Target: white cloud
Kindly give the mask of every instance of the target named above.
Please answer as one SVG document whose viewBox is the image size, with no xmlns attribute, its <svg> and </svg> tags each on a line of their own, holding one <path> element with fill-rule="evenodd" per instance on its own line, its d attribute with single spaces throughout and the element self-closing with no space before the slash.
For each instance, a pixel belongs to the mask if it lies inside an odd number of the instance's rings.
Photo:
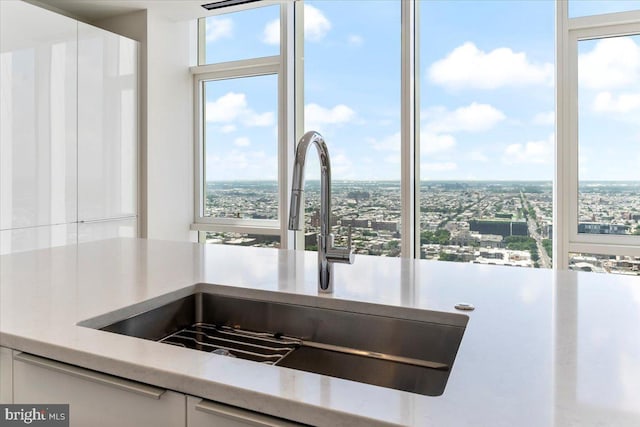
<svg viewBox="0 0 640 427">
<path fill-rule="evenodd" d="M 349 45 L 356 47 L 362 46 L 364 43 L 364 39 L 363 37 L 359 35 L 352 34 L 348 36 L 347 41 Z"/>
<path fill-rule="evenodd" d="M 379 140 L 373 138 L 369 138 L 368 141 L 374 150 L 379 151 L 386 151 L 399 152 L 401 147 L 401 134 L 402 133 L 398 132 Z"/>
<path fill-rule="evenodd" d="M 212 102 L 207 102 L 206 109 L 206 118 L 207 122 L 215 122 L 226 123 L 234 121 L 247 107 L 246 95 L 242 93 L 229 92 Z"/>
<path fill-rule="evenodd" d="M 481 132 L 489 130 L 507 117 L 501 111 L 488 104 L 481 104 L 474 102 L 468 106 L 459 108 L 454 111 L 448 111 L 443 107 L 437 107 L 427 110 L 424 117 L 428 120 L 425 126 L 426 130 L 436 133 L 465 131 L 468 132 Z"/>
<path fill-rule="evenodd" d="M 339 179 L 351 179 L 355 177 L 354 170 L 355 170 L 354 165 L 350 158 L 342 152 L 337 152 L 331 158 L 331 164 L 333 176 Z M 318 176 L 316 173 L 312 176 Z"/>
<path fill-rule="evenodd" d="M 221 132 L 226 134 L 235 132 L 237 128 L 235 125 L 230 124 L 222 126 L 220 130 Z"/>
<path fill-rule="evenodd" d="M 280 41 L 280 22 L 278 18 L 266 24 L 265 28 L 264 28 L 262 41 L 267 44 L 274 45 L 278 45 Z"/>
<path fill-rule="evenodd" d="M 260 127 L 272 125 L 275 121 L 275 114 L 271 112 L 257 113 L 248 107 L 245 93 L 230 92 L 211 102 L 207 102 L 206 109 L 206 118 L 207 122 L 218 123 L 223 123 L 227 124 L 221 128 L 224 133 L 235 131 L 235 126 L 231 123 L 239 119 L 243 125 L 251 127 Z"/>
<path fill-rule="evenodd" d="M 534 125 L 545 126 L 551 126 L 555 124 L 555 112 L 553 111 L 547 111 L 549 112 L 544 112 L 536 114 L 533 119 L 532 121 Z"/>
<path fill-rule="evenodd" d="M 390 155 L 384 158 L 384 161 L 387 163 L 395 165 L 400 165 L 401 163 L 401 159 L 400 155 L 396 154 L 392 154 L 394 155 Z"/>
<path fill-rule="evenodd" d="M 640 77 L 640 47 L 632 39 L 625 37 L 615 37 L 599 40 L 592 51 L 579 55 L 578 61 L 579 67 L 579 81 L 581 86 L 591 89 L 610 89 L 622 87 L 628 87 L 628 85 L 637 84 Z"/>
<path fill-rule="evenodd" d="M 537 64 L 531 63 L 524 52 L 515 52 L 508 48 L 497 48 L 487 53 L 478 49 L 472 42 L 466 42 L 449 53 L 445 58 L 435 62 L 429 69 L 428 76 L 433 83 L 456 89 L 464 88 L 491 89 L 507 86 L 514 86 L 536 84 L 551 84 L 553 80 L 554 67 L 551 63 Z"/>
<path fill-rule="evenodd" d="M 210 43 L 219 40 L 223 38 L 228 38 L 232 37 L 233 33 L 233 23 L 232 19 L 228 18 L 211 18 L 207 20 L 206 29 L 206 41 Z"/>
<path fill-rule="evenodd" d="M 331 28 L 331 23 L 321 11 L 315 7 L 305 3 L 304 8 L 304 33 L 305 39 L 314 42 L 322 40 Z"/>
<path fill-rule="evenodd" d="M 305 3 L 304 8 L 304 37 L 306 41 L 317 42 L 323 39 L 332 27 L 331 23 L 321 11 L 315 7 Z M 267 44 L 274 45 L 278 45 L 280 42 L 280 19 L 276 19 L 267 23 L 264 28 L 263 31 L 262 41 Z"/>
<path fill-rule="evenodd" d="M 640 109 L 640 93 L 622 93 L 617 96 L 608 91 L 598 93 L 594 99 L 593 106 L 594 111 L 601 112 L 627 113 L 634 110 Z"/>
<path fill-rule="evenodd" d="M 234 140 L 234 145 L 240 147 L 246 147 L 251 145 L 251 142 L 249 138 L 245 137 L 239 137 Z"/>
<path fill-rule="evenodd" d="M 420 133 L 420 151 L 421 155 L 428 154 L 442 153 L 451 150 L 456 145 L 456 141 L 453 136 L 445 134 L 441 135 L 425 131 Z"/>
<path fill-rule="evenodd" d="M 445 134 L 437 134 L 424 131 L 420 135 L 420 149 L 421 155 L 427 155 L 446 152 L 450 150 L 456 145 L 456 141 L 453 136 Z M 401 133 L 397 132 L 380 140 L 372 139 L 367 140 L 374 150 L 379 151 L 399 152 L 401 148 Z"/>
<path fill-rule="evenodd" d="M 552 134 L 545 140 L 535 141 L 531 141 L 524 143 L 518 143 L 510 144 L 504 151 L 502 159 L 504 163 L 511 164 L 551 164 L 553 160 L 554 134 Z"/>
<path fill-rule="evenodd" d="M 349 107 L 343 104 L 336 105 L 332 108 L 325 108 L 315 103 L 305 105 L 304 111 L 306 127 L 310 130 L 316 130 L 326 124 L 343 124 L 352 121 L 355 116 L 355 112 Z"/>
<path fill-rule="evenodd" d="M 241 151 L 234 149 L 223 154 L 208 154 L 206 163 L 208 179 L 217 180 L 222 179 L 226 180 L 241 179 L 277 179 L 277 157 L 273 155 L 268 155 L 263 151 Z"/>
<path fill-rule="evenodd" d="M 480 151 L 473 151 L 469 153 L 469 158 L 471 161 L 478 162 L 485 162 L 489 161 L 489 159 L 485 154 Z"/>
<path fill-rule="evenodd" d="M 256 113 L 248 109 L 245 113 L 242 119 L 242 123 L 247 126 L 254 127 L 261 127 L 270 126 L 275 123 L 275 112 Z"/>
<path fill-rule="evenodd" d="M 453 162 L 431 162 L 427 163 L 421 163 L 421 172 L 431 173 L 436 172 L 443 172 L 452 171 L 457 169 L 457 164 Z"/>
</svg>

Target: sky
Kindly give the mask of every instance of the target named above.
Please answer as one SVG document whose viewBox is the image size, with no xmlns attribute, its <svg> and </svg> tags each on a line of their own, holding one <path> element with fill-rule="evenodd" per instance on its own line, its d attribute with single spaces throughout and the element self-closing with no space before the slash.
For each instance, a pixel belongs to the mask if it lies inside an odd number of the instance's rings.
<svg viewBox="0 0 640 427">
<path fill-rule="evenodd" d="M 554 44 L 555 7 L 553 1 L 424 1 L 420 3 L 420 177 L 425 180 L 553 180 L 554 112 L 555 97 Z M 305 1 L 304 86 L 305 130 L 316 130 L 323 134 L 329 147 L 334 180 L 400 180 L 400 2 L 392 0 L 362 1 Z M 581 180 L 640 180 L 640 83 L 640 36 L 579 42 L 579 175 Z M 206 83 L 207 118 L 207 180 L 277 179 L 277 78 L 273 75 Z M 207 18 L 207 59 L 209 63 L 278 54 L 279 45 L 278 5 Z M 619 2 L 604 2 L 608 10 L 594 10 L 595 1 L 576 3 L 569 8 L 572 15 L 615 10 Z M 317 160 L 309 155 L 307 177 L 318 179 Z M 631 4 L 640 2 L 622 2 L 624 8 Z"/>
</svg>

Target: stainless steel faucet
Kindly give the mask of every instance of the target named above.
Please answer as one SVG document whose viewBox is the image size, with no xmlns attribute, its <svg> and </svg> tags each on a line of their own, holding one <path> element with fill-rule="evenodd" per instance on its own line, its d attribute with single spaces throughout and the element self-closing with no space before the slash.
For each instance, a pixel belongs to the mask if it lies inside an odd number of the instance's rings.
<svg viewBox="0 0 640 427">
<path fill-rule="evenodd" d="M 331 203 L 331 171 L 329 153 L 323 137 L 315 131 L 309 131 L 302 137 L 297 146 L 293 174 L 288 229 L 293 230 L 300 230 L 300 218 L 302 214 L 302 199 L 304 184 L 304 168 L 308 146 L 312 143 L 316 146 L 320 161 L 321 169 L 320 233 L 317 237 L 318 247 L 318 282 L 319 292 L 329 293 L 333 292 L 333 263 L 344 263 L 353 264 L 355 257 L 351 248 L 351 232 L 349 232 L 347 249 L 334 247 L 334 235 L 330 233 Z"/>
</svg>

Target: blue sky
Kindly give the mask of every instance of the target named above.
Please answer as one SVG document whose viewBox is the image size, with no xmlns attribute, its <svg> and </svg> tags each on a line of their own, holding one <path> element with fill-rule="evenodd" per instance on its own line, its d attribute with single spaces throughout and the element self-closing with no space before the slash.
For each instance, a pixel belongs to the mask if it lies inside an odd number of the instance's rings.
<svg viewBox="0 0 640 427">
<path fill-rule="evenodd" d="M 421 179 L 553 180 L 554 38 L 554 3 L 550 1 L 422 1 L 420 17 Z M 305 2 L 305 128 L 318 130 L 325 136 L 331 155 L 334 179 L 400 179 L 400 1 L 340 1 L 318 0 Z M 640 81 L 640 40 L 636 37 L 598 45 L 602 41 L 580 42 L 580 129 L 581 179 L 639 179 L 636 165 L 640 163 L 640 128 L 634 119 L 640 111 L 640 85 L 626 81 Z M 276 179 L 275 76 L 208 83 L 207 180 Z M 207 60 L 211 62 L 277 54 L 278 48 L 278 5 L 247 12 L 219 16 L 207 20 Z M 316 161 L 310 158 L 308 176 L 317 175 Z M 623 73 L 622 80 L 614 81 L 609 76 Z"/>
</svg>

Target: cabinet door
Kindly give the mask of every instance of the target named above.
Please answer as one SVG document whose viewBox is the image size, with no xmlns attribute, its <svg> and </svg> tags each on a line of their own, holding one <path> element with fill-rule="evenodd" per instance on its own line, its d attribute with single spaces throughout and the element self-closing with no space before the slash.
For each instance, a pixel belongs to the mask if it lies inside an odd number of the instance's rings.
<svg viewBox="0 0 640 427">
<path fill-rule="evenodd" d="M 185 395 L 147 385 L 23 353 L 14 354 L 13 371 L 14 403 L 70 404 L 70 426 L 113 427 L 165 426 L 177 427 L 184 426 L 185 414 Z"/>
<path fill-rule="evenodd" d="M 0 404 L 9 404 L 13 403 L 13 379 L 12 356 L 12 350 L 0 346 Z"/>
<path fill-rule="evenodd" d="M 87 222 L 78 224 L 78 243 L 101 240 L 120 237 L 137 237 L 137 220 L 136 216 L 131 218 L 127 218 L 115 220 L 106 220 L 91 222 Z"/>
<path fill-rule="evenodd" d="M 78 28 L 78 220 L 91 220 L 135 216 L 137 212 L 138 88 L 138 43 L 126 38 L 80 22 Z"/>
<path fill-rule="evenodd" d="M 76 222 L 77 186 L 76 182 L 77 74 L 77 22 L 24 2 L 12 1 L 0 1 L 0 130 L 0 229 L 20 228 Z"/>
<path fill-rule="evenodd" d="M 69 245 L 77 243 L 77 224 L 73 223 L 71 224 L 63 224 L 51 226 L 44 226 L 4 230 L 0 231 L 0 255 L 19 252 Z"/>
<path fill-rule="evenodd" d="M 284 427 L 303 426 L 299 424 L 290 421 L 227 405 L 191 396 L 187 396 L 187 427 Z"/>
</svg>

